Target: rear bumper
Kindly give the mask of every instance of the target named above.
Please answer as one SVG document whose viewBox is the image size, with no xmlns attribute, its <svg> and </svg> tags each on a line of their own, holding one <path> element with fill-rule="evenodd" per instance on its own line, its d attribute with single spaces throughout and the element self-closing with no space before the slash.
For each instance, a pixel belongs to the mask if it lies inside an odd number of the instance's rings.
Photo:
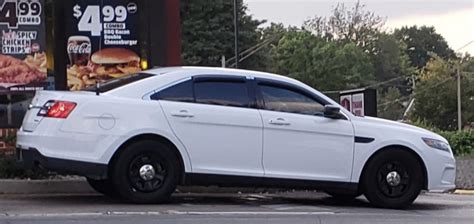
<svg viewBox="0 0 474 224">
<path fill-rule="evenodd" d="M 18 148 L 17 147 L 16 152 L 17 162 L 26 169 L 43 169 L 57 172 L 61 174 L 71 174 L 84 176 L 96 179 L 103 179 L 107 178 L 107 165 L 78 161 L 62 159 L 47 157 L 41 154 L 37 149 L 33 148 L 26 149 Z"/>
</svg>

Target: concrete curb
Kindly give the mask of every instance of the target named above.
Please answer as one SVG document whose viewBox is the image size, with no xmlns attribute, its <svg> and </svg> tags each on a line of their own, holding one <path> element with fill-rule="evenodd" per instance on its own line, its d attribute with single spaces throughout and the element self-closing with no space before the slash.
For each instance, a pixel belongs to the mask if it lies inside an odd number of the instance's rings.
<svg viewBox="0 0 474 224">
<path fill-rule="evenodd" d="M 2 179 L 0 182 L 0 194 L 36 194 L 75 193 L 93 193 L 94 191 L 88 184 L 85 180 L 16 180 Z"/>
<path fill-rule="evenodd" d="M 462 189 L 458 189 L 454 191 L 454 194 L 465 195 L 474 195 L 474 190 L 466 190 Z"/>
<path fill-rule="evenodd" d="M 89 194 L 96 193 L 89 185 L 86 180 L 82 179 L 74 180 L 26 180 L 4 179 L 0 179 L 0 195 L 5 194 Z M 259 193 L 263 192 L 272 193 L 284 191 L 288 191 L 286 188 L 286 190 L 274 188 L 223 188 L 215 186 L 206 187 L 200 186 L 181 186 L 183 187 L 178 187 L 177 192 L 182 193 L 246 193 Z"/>
</svg>

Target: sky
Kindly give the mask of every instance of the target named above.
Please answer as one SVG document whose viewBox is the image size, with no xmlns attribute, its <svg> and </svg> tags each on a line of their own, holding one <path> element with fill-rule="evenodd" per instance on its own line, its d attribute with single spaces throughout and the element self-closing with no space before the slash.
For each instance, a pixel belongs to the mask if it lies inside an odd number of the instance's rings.
<svg viewBox="0 0 474 224">
<path fill-rule="evenodd" d="M 371 11 L 378 15 L 387 18 L 384 29 L 389 32 L 396 28 L 404 26 L 423 25 L 434 26 L 437 32 L 441 34 L 446 40 L 451 48 L 457 52 L 474 54 L 474 43 L 469 44 L 468 46 L 461 49 L 460 48 L 474 40 L 474 0 L 361 0 L 361 3 L 365 5 L 367 10 Z M 306 19 L 316 16 L 329 16 L 337 3 L 343 3 L 350 9 L 357 0 L 243 0 L 249 9 L 248 13 L 252 15 L 257 19 L 264 19 L 268 21 L 267 24 L 271 22 L 280 22 L 286 25 L 301 26 Z"/>
</svg>

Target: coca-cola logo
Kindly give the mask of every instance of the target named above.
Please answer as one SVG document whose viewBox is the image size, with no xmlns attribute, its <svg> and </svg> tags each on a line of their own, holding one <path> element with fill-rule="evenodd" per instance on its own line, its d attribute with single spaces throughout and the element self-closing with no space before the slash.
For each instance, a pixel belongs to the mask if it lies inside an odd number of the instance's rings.
<svg viewBox="0 0 474 224">
<path fill-rule="evenodd" d="M 70 42 L 67 47 L 67 51 L 68 53 L 83 54 L 90 54 L 91 52 L 91 44 L 87 42 L 84 42 L 80 44 L 74 43 L 76 42 Z"/>
</svg>

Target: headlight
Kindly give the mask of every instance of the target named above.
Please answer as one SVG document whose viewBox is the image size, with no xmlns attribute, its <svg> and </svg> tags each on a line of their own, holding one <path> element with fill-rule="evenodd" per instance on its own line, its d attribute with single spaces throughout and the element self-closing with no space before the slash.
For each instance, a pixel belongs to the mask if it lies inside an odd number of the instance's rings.
<svg viewBox="0 0 474 224">
<path fill-rule="evenodd" d="M 426 138 L 422 138 L 422 139 L 425 143 L 426 144 L 431 147 L 437 149 L 449 152 L 450 150 L 449 144 L 446 143 L 442 141 L 434 139 Z"/>
</svg>

